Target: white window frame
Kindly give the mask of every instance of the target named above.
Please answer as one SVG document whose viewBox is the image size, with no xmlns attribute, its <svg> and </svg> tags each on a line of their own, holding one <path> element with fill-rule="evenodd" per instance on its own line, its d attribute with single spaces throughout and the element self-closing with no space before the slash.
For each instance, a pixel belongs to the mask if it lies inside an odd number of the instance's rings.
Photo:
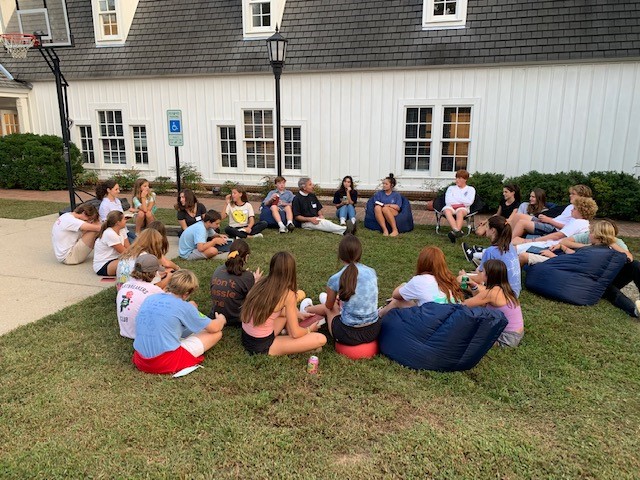
<svg viewBox="0 0 640 480">
<path fill-rule="evenodd" d="M 77 125 L 78 133 L 78 137 L 80 148 L 83 158 L 83 165 L 88 166 L 96 166 L 95 142 L 93 136 L 93 129 L 92 125 L 88 123 L 87 123 Z M 89 136 L 85 136 L 83 133 L 83 129 L 89 129 Z M 86 143 L 86 150 L 85 147 L 85 141 Z M 86 161 L 85 158 L 85 153 L 86 155 Z"/>
<path fill-rule="evenodd" d="M 94 33 L 97 46 L 122 45 L 124 42 L 124 31 L 122 6 L 120 0 L 113 0 L 114 2 L 115 10 L 101 11 L 101 0 L 100 0 L 92 0 L 93 12 Z M 118 34 L 113 35 L 108 35 L 104 33 L 102 17 L 106 15 L 115 15 Z M 108 0 L 102 0 L 103 1 L 110 1 Z"/>
<path fill-rule="evenodd" d="M 454 141 L 457 139 L 443 139 L 444 111 L 445 107 L 471 107 L 471 118 L 468 155 L 467 160 L 467 170 L 474 169 L 477 156 L 479 128 L 478 124 L 481 117 L 481 103 L 479 98 L 454 98 L 450 99 L 403 99 L 398 102 L 397 125 L 397 155 L 396 170 L 403 178 L 436 179 L 455 179 L 455 171 L 441 171 L 442 145 L 443 141 Z M 406 108 L 428 107 L 432 108 L 432 128 L 431 143 L 430 170 L 404 170 Z"/>
<path fill-rule="evenodd" d="M 448 15 L 434 15 L 435 2 L 440 0 L 423 0 L 422 30 L 454 29 L 465 28 L 466 24 L 467 0 L 456 0 L 456 13 Z"/>
<path fill-rule="evenodd" d="M 241 153 L 238 144 L 238 127 L 232 122 L 221 122 L 215 125 L 217 141 L 216 144 L 216 148 L 219 153 L 218 156 L 218 164 L 221 169 L 225 171 L 238 171 L 241 164 Z M 235 146 L 236 167 L 231 165 L 231 159 L 229 159 L 229 166 L 225 166 L 223 163 L 225 153 L 222 150 L 222 141 L 223 143 L 222 132 L 222 128 L 227 129 L 233 128 L 235 133 L 235 138 L 233 141 L 227 138 L 223 140 L 229 145 L 233 142 Z M 231 153 L 227 151 L 226 155 L 231 155 Z"/>
<path fill-rule="evenodd" d="M 129 126 L 131 134 L 131 142 L 133 154 L 133 165 L 136 167 L 148 168 L 150 162 L 148 130 L 146 124 L 136 123 Z M 137 140 L 142 140 L 142 137 L 136 139 L 136 129 L 140 129 L 144 129 L 144 137 L 145 143 L 144 147 L 140 142 L 140 149 L 136 145 Z M 142 161 L 138 162 L 138 156 L 139 154 L 143 161 L 146 154 L 146 162 Z"/>
<path fill-rule="evenodd" d="M 304 170 L 305 163 L 304 146 L 304 128 L 300 123 L 290 122 L 290 124 L 285 125 L 281 125 L 282 130 L 281 133 L 282 147 L 281 145 L 282 161 L 282 170 L 294 175 L 300 175 Z M 300 128 L 300 141 L 299 139 L 300 147 L 300 169 L 292 168 L 286 168 L 286 158 L 285 145 L 286 141 L 285 136 L 285 128 Z"/>
<path fill-rule="evenodd" d="M 124 114 L 121 109 L 113 108 L 108 108 L 106 109 L 100 109 L 96 111 L 97 124 L 98 128 L 97 131 L 101 162 L 104 166 L 108 166 L 116 168 L 124 168 L 128 165 L 127 154 L 129 150 L 127 147 L 127 135 L 125 135 L 126 128 L 126 124 L 124 120 Z M 122 135 L 114 135 L 112 136 L 107 133 L 104 137 L 102 134 L 100 115 L 101 112 L 107 113 L 108 112 L 113 112 L 114 116 L 114 120 L 113 125 L 116 126 L 119 124 L 115 121 L 115 113 L 120 111 Z M 122 142 L 123 150 L 117 150 L 120 152 L 124 151 L 125 159 L 124 163 L 119 163 L 107 162 L 105 159 L 105 150 L 103 147 L 103 140 Z M 107 128 L 111 123 L 107 121 Z"/>
<path fill-rule="evenodd" d="M 244 166 L 246 172 L 255 173 L 267 174 L 276 172 L 277 164 L 276 139 L 275 109 L 271 103 L 267 105 L 259 106 L 243 106 L 240 110 L 240 127 L 242 147 L 242 151 L 244 155 Z M 245 134 L 245 129 L 244 116 L 245 112 L 250 110 L 253 111 L 259 110 L 264 111 L 270 110 L 272 114 L 272 137 L 251 137 L 248 140 Z M 266 142 L 272 141 L 274 149 L 274 167 L 267 167 L 265 158 L 265 167 L 250 167 L 248 164 L 247 142 L 251 141 Z"/>
<path fill-rule="evenodd" d="M 276 9 L 279 9 L 279 5 L 277 0 L 242 0 L 243 26 L 244 40 L 250 40 L 265 39 L 275 33 L 275 26 L 278 21 Z M 253 5 L 267 3 L 270 5 L 270 24 L 267 26 L 254 27 L 253 23 Z"/>
</svg>

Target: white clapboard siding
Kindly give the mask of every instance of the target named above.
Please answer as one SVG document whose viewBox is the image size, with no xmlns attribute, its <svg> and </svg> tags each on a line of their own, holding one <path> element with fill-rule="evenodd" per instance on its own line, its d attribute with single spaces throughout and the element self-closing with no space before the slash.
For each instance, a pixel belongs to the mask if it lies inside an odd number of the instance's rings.
<svg viewBox="0 0 640 480">
<path fill-rule="evenodd" d="M 640 151 L 640 63 L 636 62 L 582 64 L 317 73 L 290 73 L 285 70 L 282 79 L 282 125 L 302 126 L 303 170 L 283 172 L 293 184 L 300 175 L 307 175 L 326 188 L 337 184 L 342 175 L 352 174 L 362 188 L 375 188 L 390 171 L 396 174 L 401 189 L 414 190 L 451 180 L 452 173 L 403 172 L 402 142 L 405 105 L 428 105 L 439 102 L 473 104 L 470 172 L 498 172 L 512 177 L 535 169 L 542 172 L 612 170 L 638 174 Z M 175 152 L 167 143 L 166 109 L 182 109 L 185 145 L 180 150 L 181 162 L 195 164 L 207 182 L 220 183 L 229 180 L 256 185 L 264 175 L 276 173 L 272 170 L 244 170 L 242 108 L 274 108 L 274 78 L 270 75 L 225 76 L 102 80 L 70 80 L 69 95 L 70 116 L 75 122 L 71 137 L 78 143 L 78 125 L 92 124 L 99 170 L 102 176 L 121 168 L 101 165 L 96 111 L 100 109 L 122 109 L 124 118 L 130 168 L 134 159 L 130 125 L 146 125 L 151 163 L 145 168 L 138 166 L 146 177 L 171 176 Z M 36 82 L 29 97 L 32 128 L 35 133 L 60 133 L 54 82 Z M 217 125 L 235 125 L 238 133 L 239 169 L 222 169 L 220 163 Z"/>
</svg>

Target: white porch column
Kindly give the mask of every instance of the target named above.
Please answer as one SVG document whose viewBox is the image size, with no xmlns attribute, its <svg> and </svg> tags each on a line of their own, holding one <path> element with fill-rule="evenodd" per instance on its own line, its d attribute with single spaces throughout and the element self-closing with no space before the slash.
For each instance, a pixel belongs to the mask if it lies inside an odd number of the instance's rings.
<svg viewBox="0 0 640 480">
<path fill-rule="evenodd" d="M 19 125 L 20 129 L 20 133 L 27 133 L 31 132 L 31 125 L 29 113 L 28 102 L 28 97 L 22 98 L 16 98 L 16 107 L 18 115 Z"/>
</svg>

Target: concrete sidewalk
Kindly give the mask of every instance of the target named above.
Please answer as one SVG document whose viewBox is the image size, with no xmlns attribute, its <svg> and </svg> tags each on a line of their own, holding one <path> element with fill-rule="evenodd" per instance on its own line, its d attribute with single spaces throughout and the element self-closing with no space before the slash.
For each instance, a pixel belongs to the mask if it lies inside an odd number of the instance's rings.
<svg viewBox="0 0 640 480">
<path fill-rule="evenodd" d="M 29 220 L 14 220 L 0 218 L 0 254 L 4 264 L 0 273 L 0 335 L 22 325 L 30 323 L 80 301 L 106 288 L 113 286 L 114 282 L 104 283 L 92 270 L 92 254 L 84 264 L 72 266 L 64 265 L 56 261 L 51 244 L 51 229 L 58 215 L 53 214 Z M 169 258 L 177 256 L 177 237 L 169 237 L 170 247 Z"/>
</svg>

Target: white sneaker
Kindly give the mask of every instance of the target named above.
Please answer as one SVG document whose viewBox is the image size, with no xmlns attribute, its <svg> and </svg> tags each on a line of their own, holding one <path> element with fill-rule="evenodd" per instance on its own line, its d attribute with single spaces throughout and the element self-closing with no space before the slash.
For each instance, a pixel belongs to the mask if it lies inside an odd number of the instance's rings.
<svg viewBox="0 0 640 480">
<path fill-rule="evenodd" d="M 265 236 L 261 233 L 257 233 L 259 234 L 251 235 L 250 238 L 262 238 Z"/>
<path fill-rule="evenodd" d="M 340 225 L 345 226 L 346 224 L 346 218 L 342 217 L 340 219 Z"/>
<path fill-rule="evenodd" d="M 312 299 L 307 297 L 301 301 L 299 309 L 300 312 L 306 312 L 306 308 L 309 306 L 313 305 Z"/>
<path fill-rule="evenodd" d="M 325 292 L 323 292 L 319 294 L 319 300 L 320 304 L 324 305 L 326 303 L 327 297 L 327 293 Z"/>
<path fill-rule="evenodd" d="M 288 232 L 287 228 L 283 225 L 283 226 L 279 228 L 279 233 L 288 233 Z"/>
<path fill-rule="evenodd" d="M 640 300 L 637 300 L 635 303 L 635 316 L 639 318 L 640 318 Z"/>
</svg>

